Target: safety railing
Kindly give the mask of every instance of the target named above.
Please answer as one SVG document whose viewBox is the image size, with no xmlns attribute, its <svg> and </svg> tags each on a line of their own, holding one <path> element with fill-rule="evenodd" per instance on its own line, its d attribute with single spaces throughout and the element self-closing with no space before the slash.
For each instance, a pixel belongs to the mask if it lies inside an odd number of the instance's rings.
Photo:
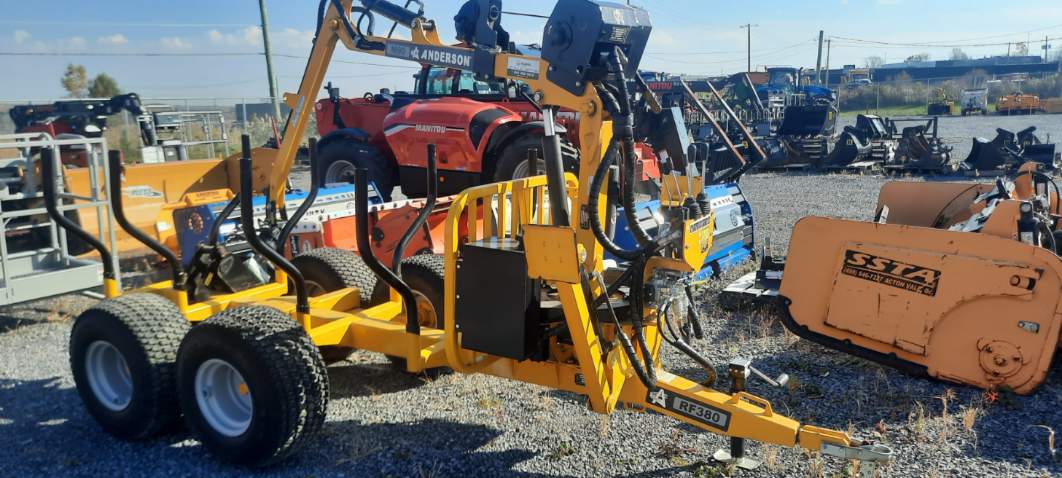
<svg viewBox="0 0 1062 478">
<path fill-rule="evenodd" d="M 55 193 L 55 211 L 69 221 L 95 221 L 96 234 L 92 239 L 108 244 L 111 251 L 115 250 L 116 233 L 112 220 L 113 215 L 106 197 L 109 183 L 106 140 L 102 138 L 55 139 L 44 133 L 0 135 L 0 152 L 15 152 L 14 157 L 0 158 L 0 167 L 4 173 L 3 187 L 0 193 L 0 304 L 8 304 L 90 289 L 103 283 L 98 261 L 75 257 L 82 252 L 73 250 L 66 230 L 49 217 L 42 186 L 51 186 Z M 62 155 L 82 155 L 90 182 L 87 195 L 75 195 L 66 191 L 59 163 Z M 15 237 L 28 238 L 28 250 L 12 251 L 8 241 Z M 118 270 L 118 258 L 104 256 L 103 260 L 109 262 L 107 269 Z M 121 279 L 115 271 L 114 284 Z"/>
<path fill-rule="evenodd" d="M 455 197 L 448 212 L 445 229 L 445 306 L 445 347 L 448 363 L 457 371 L 472 371 L 473 368 L 488 365 L 490 361 L 478 358 L 470 351 L 463 350 L 455 327 L 457 262 L 461 244 L 494 239 L 516 239 L 522 236 L 524 225 L 547 225 L 552 223 L 545 175 L 483 185 L 467 189 Z M 570 173 L 566 175 L 568 199 L 577 197 L 578 179 Z"/>
</svg>

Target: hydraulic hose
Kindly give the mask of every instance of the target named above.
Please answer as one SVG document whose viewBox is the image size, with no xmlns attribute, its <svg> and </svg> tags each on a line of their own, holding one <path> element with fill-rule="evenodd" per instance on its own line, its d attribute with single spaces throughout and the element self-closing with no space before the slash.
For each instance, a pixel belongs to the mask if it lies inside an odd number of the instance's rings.
<svg viewBox="0 0 1062 478">
<path fill-rule="evenodd" d="M 632 309 L 631 319 L 633 332 L 638 345 L 642 350 L 648 375 L 651 382 L 655 384 L 656 380 L 655 367 L 651 351 L 645 338 L 644 331 L 645 327 L 641 313 L 644 309 L 644 305 L 643 301 L 644 297 L 642 293 L 644 281 L 644 275 L 645 258 L 634 262 L 629 266 L 635 269 L 631 279 L 631 289 L 637 292 L 630 294 L 631 311 Z"/>
<path fill-rule="evenodd" d="M 667 332 L 660 334 L 668 343 L 684 353 L 704 368 L 709 375 L 708 383 L 714 383 L 717 378 L 712 364 L 703 356 L 682 339 L 673 326 L 669 318 L 670 311 L 673 301 L 668 301 L 661 310 L 659 315 L 660 319 L 663 323 L 661 328 Z"/>
<path fill-rule="evenodd" d="M 595 273 L 594 276 L 604 291 L 603 295 L 604 301 L 608 308 L 611 321 L 616 328 L 616 335 L 636 374 L 641 382 L 651 391 L 656 389 L 656 379 L 651 357 L 648 353 L 648 349 L 644 349 L 646 360 L 645 366 L 638 358 L 637 353 L 630 339 L 623 331 L 622 326 L 608 297 L 607 287 L 602 277 L 599 273 Z"/>
<path fill-rule="evenodd" d="M 634 184 L 634 172 L 637 159 L 635 148 L 633 124 L 634 118 L 632 113 L 631 102 L 624 67 L 627 60 L 620 48 L 616 46 L 610 58 L 617 79 L 617 86 L 620 98 L 616 98 L 619 108 L 619 112 L 612 112 L 614 133 L 621 141 L 623 160 L 621 167 L 621 203 L 628 221 L 628 225 L 637 243 L 642 247 L 651 244 L 653 240 L 639 223 L 635 209 Z"/>
<path fill-rule="evenodd" d="M 633 261 L 643 257 L 655 250 L 656 242 L 651 242 L 634 249 L 626 249 L 615 243 L 603 227 L 599 213 L 599 203 L 600 191 L 611 168 L 612 163 L 616 156 L 616 143 L 612 142 L 609 147 L 591 182 L 588 199 L 589 221 L 594 236 L 606 251 L 624 260 Z M 631 222 L 629 214 L 627 222 Z"/>
</svg>

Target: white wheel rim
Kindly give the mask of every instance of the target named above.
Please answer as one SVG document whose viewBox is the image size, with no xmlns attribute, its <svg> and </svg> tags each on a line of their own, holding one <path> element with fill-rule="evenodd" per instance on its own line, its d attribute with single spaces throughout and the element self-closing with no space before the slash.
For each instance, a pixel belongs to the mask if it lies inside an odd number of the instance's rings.
<svg viewBox="0 0 1062 478">
<path fill-rule="evenodd" d="M 513 172 L 511 179 L 521 179 L 529 177 L 530 173 L 530 161 L 526 159 L 516 165 Z M 539 174 L 545 174 L 545 163 L 543 159 L 538 159 L 538 170 Z"/>
<path fill-rule="evenodd" d="M 128 407 L 132 399 L 133 391 L 133 384 L 127 363 L 119 350 L 110 343 L 100 340 L 91 343 L 86 350 L 85 359 L 86 373 L 90 388 L 97 401 L 106 408 L 116 412 L 121 411 Z"/>
<path fill-rule="evenodd" d="M 237 369 L 229 363 L 220 359 L 210 359 L 201 364 L 196 371 L 194 385 L 197 404 L 203 417 L 214 430 L 227 437 L 236 437 L 246 432 L 251 423 L 253 412 L 253 402 L 251 393 L 244 379 Z"/>
<path fill-rule="evenodd" d="M 353 174 L 355 168 L 353 164 L 344 160 L 338 160 L 329 165 L 324 175 L 324 180 L 325 184 L 334 184 L 352 182 Z"/>
</svg>

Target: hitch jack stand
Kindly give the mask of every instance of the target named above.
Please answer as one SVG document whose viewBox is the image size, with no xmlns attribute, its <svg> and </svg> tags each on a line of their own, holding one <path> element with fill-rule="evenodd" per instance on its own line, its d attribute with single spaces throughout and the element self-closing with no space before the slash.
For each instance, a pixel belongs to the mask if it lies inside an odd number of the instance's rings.
<svg viewBox="0 0 1062 478">
<path fill-rule="evenodd" d="M 762 462 L 745 457 L 745 439 L 738 437 L 730 437 L 730 450 L 720 449 L 715 452 L 713 459 L 719 462 L 735 466 L 742 469 L 751 470 L 758 468 Z M 728 365 L 728 373 L 731 379 L 731 393 L 737 393 L 746 391 L 746 382 L 752 372 L 751 360 L 743 358 L 734 358 Z"/>
</svg>

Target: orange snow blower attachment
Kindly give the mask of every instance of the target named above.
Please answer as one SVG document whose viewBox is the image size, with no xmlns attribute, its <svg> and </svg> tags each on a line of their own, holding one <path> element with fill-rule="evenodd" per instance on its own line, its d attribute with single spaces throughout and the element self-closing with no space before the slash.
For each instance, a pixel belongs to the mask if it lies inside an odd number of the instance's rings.
<svg viewBox="0 0 1062 478">
<path fill-rule="evenodd" d="M 995 184 L 945 183 L 887 183 L 882 189 L 875 223 L 818 217 L 803 218 L 794 228 L 786 261 L 765 260 L 766 268 L 731 285 L 724 294 L 777 298 L 784 326 L 803 338 L 915 374 L 985 388 L 1009 388 L 1020 394 L 1030 394 L 1045 380 L 1062 331 L 1062 266 L 1055 237 L 1059 218 L 1058 190 L 1052 179 L 1026 164 L 1012 181 L 999 181 Z"/>
</svg>

